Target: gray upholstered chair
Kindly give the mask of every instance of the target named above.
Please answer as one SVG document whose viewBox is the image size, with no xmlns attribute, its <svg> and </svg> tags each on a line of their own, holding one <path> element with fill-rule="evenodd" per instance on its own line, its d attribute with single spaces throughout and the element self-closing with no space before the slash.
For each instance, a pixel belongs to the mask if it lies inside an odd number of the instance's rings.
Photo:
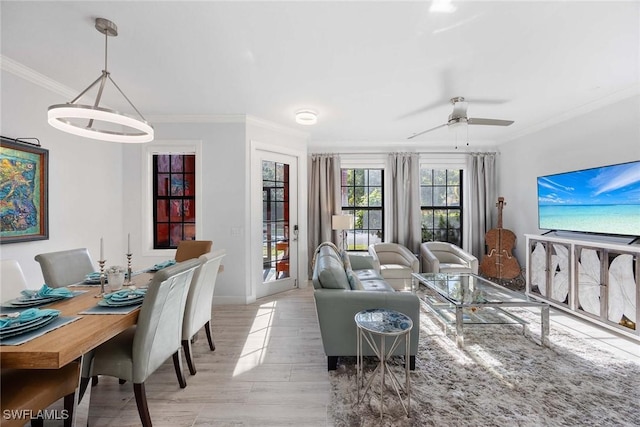
<svg viewBox="0 0 640 427">
<path fill-rule="evenodd" d="M 179 242 L 176 252 L 175 257 L 176 262 L 181 262 L 190 259 L 197 258 L 206 253 L 210 252 L 213 244 L 212 240 L 184 240 Z"/>
<path fill-rule="evenodd" d="M 200 264 L 198 260 L 188 260 L 157 272 L 150 283 L 139 314 L 137 325 L 132 327 L 96 348 L 91 363 L 90 375 L 107 375 L 132 382 L 140 419 L 144 427 L 152 425 L 145 392 L 145 380 L 170 357 L 173 356 L 174 366 L 181 388 L 186 387 L 186 381 L 183 374 L 180 354 L 183 318 L 188 292 L 194 271 Z"/>
<path fill-rule="evenodd" d="M 426 273 L 435 273 L 439 272 L 448 273 L 478 273 L 478 260 L 476 257 L 457 246 L 447 242 L 423 242 L 420 247 L 420 252 L 421 272 Z"/>
<path fill-rule="evenodd" d="M 382 277 L 396 290 L 402 290 L 411 288 L 412 280 L 411 274 L 419 272 L 419 263 L 418 259 L 409 249 L 402 245 L 395 243 L 377 243 L 369 246 L 368 252 L 374 259 L 374 264 L 379 266 Z"/>
<path fill-rule="evenodd" d="M 21 291 L 27 288 L 26 278 L 17 260 L 0 260 L 0 300 L 5 301 L 21 296 Z"/>
<path fill-rule="evenodd" d="M 78 385 L 79 373 L 79 362 L 72 362 L 59 369 L 3 369 L 0 375 L 0 387 L 2 391 L 0 398 L 2 411 L 15 411 L 14 414 L 22 414 L 26 417 L 30 414 L 36 415 L 40 411 L 44 410 L 60 399 L 64 397 L 64 408 L 67 412 L 68 417 L 64 420 L 64 427 L 73 426 L 75 392 Z M 26 418 L 7 418 L 3 416 L 1 420 L 2 427 L 23 427 L 30 419 Z M 42 417 L 31 420 L 31 426 L 42 426 L 44 423 Z"/>
<path fill-rule="evenodd" d="M 226 255 L 226 251 L 223 249 L 213 252 L 205 253 L 198 258 L 201 264 L 195 271 L 192 280 L 187 299 L 183 324 L 182 329 L 182 344 L 184 351 L 186 361 L 191 375 L 196 375 L 196 370 L 192 355 L 191 346 L 191 340 L 202 327 L 204 326 L 209 345 L 211 351 L 215 351 L 215 345 L 212 337 L 211 324 L 212 302 L 215 285 L 222 258 Z"/>
<path fill-rule="evenodd" d="M 35 260 L 40 264 L 45 283 L 50 287 L 56 288 L 66 286 L 84 281 L 86 275 L 95 271 L 94 266 L 88 251 L 86 248 L 78 248 L 69 250 L 39 254 L 35 256 Z"/>
</svg>

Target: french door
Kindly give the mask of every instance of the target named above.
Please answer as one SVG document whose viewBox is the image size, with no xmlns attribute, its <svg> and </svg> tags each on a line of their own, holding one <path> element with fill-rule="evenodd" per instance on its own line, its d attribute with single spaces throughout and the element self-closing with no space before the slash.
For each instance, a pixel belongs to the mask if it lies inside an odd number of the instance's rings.
<svg viewBox="0 0 640 427">
<path fill-rule="evenodd" d="M 256 290 L 256 298 L 262 297 L 294 288 L 298 286 L 298 259 L 297 184 L 298 180 L 297 171 L 297 157 L 265 151 L 259 151 L 262 181 L 262 283 Z"/>
</svg>

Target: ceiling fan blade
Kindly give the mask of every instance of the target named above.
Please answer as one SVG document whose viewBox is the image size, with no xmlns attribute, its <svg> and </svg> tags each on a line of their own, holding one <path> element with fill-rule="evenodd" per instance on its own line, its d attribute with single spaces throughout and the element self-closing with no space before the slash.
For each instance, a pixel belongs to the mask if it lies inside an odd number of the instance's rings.
<svg viewBox="0 0 640 427">
<path fill-rule="evenodd" d="M 440 125 L 418 133 L 416 133 L 407 138 L 407 139 L 411 139 L 421 135 L 432 131 L 442 127 L 447 126 L 447 124 L 444 124 Z"/>
<path fill-rule="evenodd" d="M 490 98 L 481 98 L 469 97 L 465 97 L 465 101 L 475 104 L 479 104 L 498 105 L 503 104 L 508 102 L 510 101 L 506 99 Z"/>
<path fill-rule="evenodd" d="M 444 105 L 447 101 L 438 100 L 429 104 L 411 111 L 397 117 L 396 120 L 399 120 L 408 118 L 414 116 L 432 109 L 436 107 Z"/>
<path fill-rule="evenodd" d="M 470 125 L 483 125 L 504 126 L 508 126 L 514 123 L 514 121 L 510 120 L 491 119 L 481 118 L 469 118 L 466 122 Z"/>
</svg>

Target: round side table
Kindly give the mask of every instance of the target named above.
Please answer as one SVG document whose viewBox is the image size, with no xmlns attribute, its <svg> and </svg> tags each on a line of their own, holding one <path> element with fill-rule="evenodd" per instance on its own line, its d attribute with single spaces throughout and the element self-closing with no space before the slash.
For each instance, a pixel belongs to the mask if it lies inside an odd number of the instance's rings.
<svg viewBox="0 0 640 427">
<path fill-rule="evenodd" d="M 394 390 L 401 403 L 406 414 L 410 417 L 410 403 L 411 389 L 409 372 L 410 366 L 410 332 L 413 326 L 412 319 L 402 313 L 393 310 L 382 308 L 359 311 L 354 317 L 357 327 L 357 377 L 358 399 L 356 403 L 360 404 L 370 389 L 377 372 L 380 371 L 380 417 L 383 418 L 383 395 L 385 388 L 385 377 L 389 376 Z M 392 370 L 389 369 L 388 361 L 403 340 L 405 345 L 405 383 L 404 387 L 407 398 L 406 406 L 401 394 L 402 385 Z M 364 384 L 363 363 L 363 338 L 374 352 L 378 359 L 378 364 L 368 380 L 361 397 L 360 390 Z M 389 336 L 395 338 L 387 350 L 386 341 Z"/>
</svg>

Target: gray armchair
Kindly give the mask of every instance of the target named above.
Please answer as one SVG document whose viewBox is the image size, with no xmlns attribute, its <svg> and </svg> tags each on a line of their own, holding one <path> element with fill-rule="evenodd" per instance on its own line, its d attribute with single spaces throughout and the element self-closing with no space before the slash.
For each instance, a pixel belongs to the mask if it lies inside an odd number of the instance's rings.
<svg viewBox="0 0 640 427">
<path fill-rule="evenodd" d="M 45 283 L 50 287 L 56 288 L 66 286 L 84 281 L 86 275 L 95 271 L 93 263 L 86 247 L 68 250 L 39 254 L 35 256 L 35 260 L 40 264 Z"/>
<path fill-rule="evenodd" d="M 396 290 L 403 290 L 411 288 L 412 278 L 412 273 L 419 273 L 419 260 L 408 248 L 396 243 L 377 243 L 369 246 L 369 253 L 374 259 L 374 264 L 379 266 L 382 277 Z"/>
<path fill-rule="evenodd" d="M 448 273 L 478 273 L 478 260 L 476 257 L 457 246 L 447 242 L 426 242 L 421 244 L 420 253 L 421 271 L 424 273 L 435 273 L 439 272 Z"/>
<path fill-rule="evenodd" d="M 152 425 L 145 392 L 145 380 L 171 356 L 181 388 L 187 387 L 182 370 L 180 354 L 183 318 L 187 295 L 194 271 L 199 265 L 199 261 L 194 259 L 186 261 L 164 269 L 155 274 L 150 284 L 139 314 L 137 324 L 98 347 L 94 351 L 90 375 L 107 375 L 133 382 L 134 393 L 142 426 L 147 427 Z"/>
<path fill-rule="evenodd" d="M 187 299 L 182 330 L 182 345 L 189 370 L 191 375 L 196 375 L 196 369 L 193 361 L 191 347 L 191 340 L 196 333 L 204 326 L 209 345 L 211 351 L 215 351 L 215 345 L 213 341 L 210 322 L 211 322 L 212 304 L 214 290 L 216 281 L 222 258 L 226 255 L 226 251 L 223 249 L 218 251 L 202 254 L 198 259 L 201 264 L 195 271 L 191 283 Z"/>
</svg>

